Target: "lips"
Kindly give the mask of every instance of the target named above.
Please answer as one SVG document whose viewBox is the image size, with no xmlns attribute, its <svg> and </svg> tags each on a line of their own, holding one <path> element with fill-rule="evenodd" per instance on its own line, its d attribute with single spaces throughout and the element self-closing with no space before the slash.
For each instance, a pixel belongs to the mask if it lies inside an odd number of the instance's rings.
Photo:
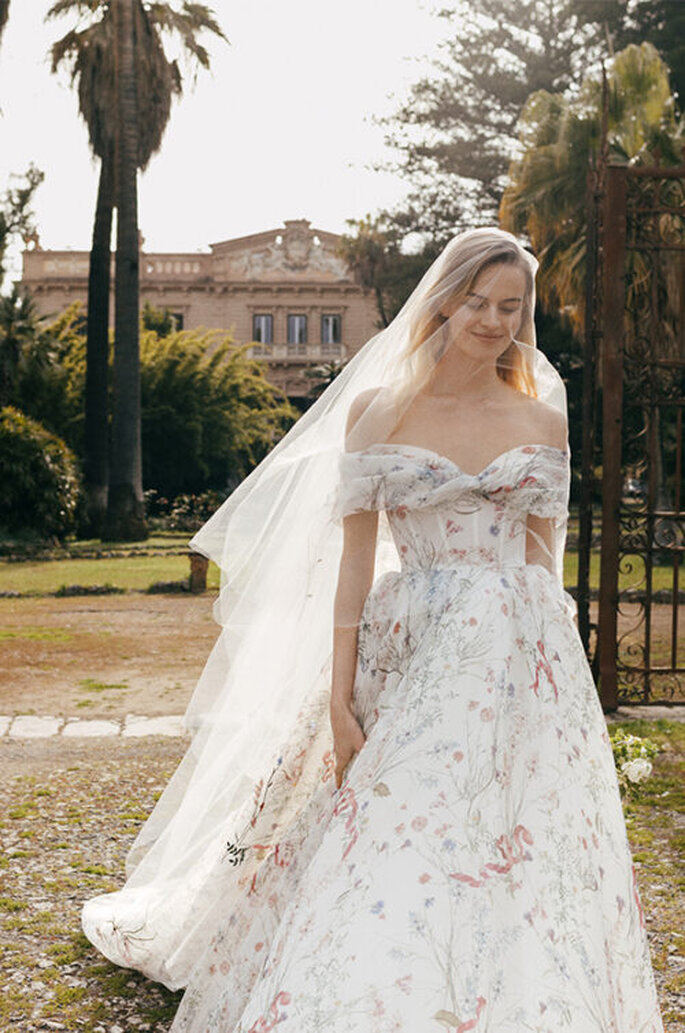
<svg viewBox="0 0 685 1033">
<path fill-rule="evenodd" d="M 474 331 L 473 334 L 476 336 L 485 340 L 492 340 L 492 341 L 501 339 L 504 335 L 490 335 L 479 333 Z"/>
</svg>

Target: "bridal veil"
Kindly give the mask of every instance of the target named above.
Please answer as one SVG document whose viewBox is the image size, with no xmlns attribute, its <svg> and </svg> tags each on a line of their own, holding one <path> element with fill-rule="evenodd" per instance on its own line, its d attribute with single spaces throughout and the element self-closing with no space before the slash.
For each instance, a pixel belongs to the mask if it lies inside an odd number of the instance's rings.
<svg viewBox="0 0 685 1033">
<path fill-rule="evenodd" d="M 123 890 L 88 900 L 83 911 L 84 931 L 103 953 L 118 964 L 137 968 L 174 989 L 185 985 L 196 949 L 218 902 L 208 889 L 210 874 L 223 865 L 221 907 L 225 914 L 251 888 L 261 866 L 278 863 L 278 841 L 324 782 L 334 792 L 332 738 L 328 721 L 334 598 L 342 546 L 342 523 L 339 491 L 343 454 L 383 442 L 433 372 L 470 287 L 482 270 L 516 262 L 525 272 L 526 288 L 519 329 L 498 360 L 498 373 L 511 385 L 566 413 L 565 387 L 557 372 L 536 346 L 533 316 L 536 261 L 512 235 L 496 229 L 477 229 L 455 236 L 428 270 L 396 318 L 354 355 L 331 385 L 198 532 L 189 544 L 221 567 L 221 588 L 214 612 L 221 631 L 186 711 L 185 722 L 191 738 L 186 754 L 137 837 L 127 857 L 127 881 Z M 381 518 L 376 559 L 376 576 L 399 565 L 387 525 Z M 566 522 L 557 516 L 546 543 L 552 568 L 561 579 Z M 357 425 L 346 430 L 351 403 L 365 391 L 371 399 Z M 294 757 L 287 750 L 306 721 L 309 745 Z M 448 300 L 457 300 L 456 313 L 444 315 Z M 259 821 L 268 800 L 269 828 Z"/>
</svg>

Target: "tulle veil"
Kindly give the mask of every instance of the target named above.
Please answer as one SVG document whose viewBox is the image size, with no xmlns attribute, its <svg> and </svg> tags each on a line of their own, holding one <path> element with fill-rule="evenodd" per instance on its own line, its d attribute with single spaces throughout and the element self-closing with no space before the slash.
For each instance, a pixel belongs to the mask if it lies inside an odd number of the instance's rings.
<svg viewBox="0 0 685 1033">
<path fill-rule="evenodd" d="M 501 378 L 565 413 L 567 396 L 560 375 L 537 347 L 533 319 L 536 260 L 512 235 L 496 229 L 477 229 L 455 236 L 428 270 L 396 318 L 363 346 L 329 387 L 197 533 L 189 544 L 221 567 L 221 589 L 213 611 L 221 630 L 187 709 L 184 721 L 191 738 L 187 752 L 129 851 L 124 889 L 87 900 L 82 913 L 83 929 L 94 944 L 115 963 L 136 968 L 173 989 L 186 985 L 194 960 L 211 930 L 213 910 L 243 909 L 265 871 L 283 864 L 278 852 L 286 829 L 305 814 L 313 821 L 312 802 L 335 798 L 334 763 L 328 713 L 333 625 L 333 602 L 342 547 L 342 514 L 339 497 L 340 471 L 346 450 L 373 446 L 381 426 L 391 431 L 435 369 L 455 315 L 444 313 L 448 299 L 463 298 L 482 268 L 514 262 L 524 270 L 527 286 L 519 330 L 497 361 Z M 398 558 L 386 523 L 381 516 L 376 557 L 376 577 L 398 566 Z M 561 579 L 566 520 L 558 518 L 546 546 L 557 575 Z M 352 434 L 346 428 L 351 403 L 366 391 L 373 397 Z M 260 818 L 269 811 L 268 828 Z"/>
</svg>

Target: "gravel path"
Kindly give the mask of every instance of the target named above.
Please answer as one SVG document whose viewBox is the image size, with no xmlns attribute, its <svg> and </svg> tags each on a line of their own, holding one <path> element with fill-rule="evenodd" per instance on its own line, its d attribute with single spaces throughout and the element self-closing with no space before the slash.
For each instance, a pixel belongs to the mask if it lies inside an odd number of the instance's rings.
<svg viewBox="0 0 685 1033">
<path fill-rule="evenodd" d="M 136 1031 L 167 1033 L 180 996 L 133 972 L 113 967 L 94 950 L 79 930 L 79 909 L 84 898 L 119 887 L 127 848 L 184 752 L 188 740 L 166 738 L 83 740 L 54 737 L 42 740 L 0 740 L 0 774 L 5 791 L 6 811 L 0 830 L 2 839 L 0 915 L 0 1030 L 30 1033 L 46 1030 L 82 1030 L 91 1033 L 126 1033 Z M 677 862 L 670 824 L 654 806 L 641 817 L 634 808 L 628 816 L 629 835 L 636 851 L 636 866 L 667 1033 L 685 1033 L 685 1026 L 676 1018 L 685 1012 L 683 940 L 675 931 L 685 927 L 682 898 L 673 897 L 677 879 Z M 654 853 L 645 844 L 644 827 L 648 825 Z M 669 772 L 676 758 L 672 754 L 663 758 Z M 682 819 L 682 811 L 667 813 Z"/>
</svg>

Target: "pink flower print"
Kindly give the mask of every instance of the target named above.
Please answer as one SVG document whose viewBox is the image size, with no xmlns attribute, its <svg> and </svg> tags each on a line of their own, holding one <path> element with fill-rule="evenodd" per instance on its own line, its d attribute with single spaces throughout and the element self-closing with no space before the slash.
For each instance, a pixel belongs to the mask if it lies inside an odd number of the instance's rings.
<svg viewBox="0 0 685 1033">
<path fill-rule="evenodd" d="M 451 1028 L 455 1027 L 455 1033 L 468 1033 L 476 1028 L 483 1008 L 487 1002 L 485 998 L 480 995 L 477 999 L 477 1007 L 475 1017 L 462 1022 L 454 1012 L 441 1009 L 436 1012 L 433 1017 L 441 1023 Z"/>
<path fill-rule="evenodd" d="M 323 771 L 321 777 L 321 782 L 327 782 L 333 775 L 335 767 L 333 751 L 328 749 L 323 756 Z"/>
<path fill-rule="evenodd" d="M 457 534 L 463 531 L 463 525 L 456 524 L 452 519 L 448 519 L 446 525 L 446 531 L 448 535 Z"/>
<path fill-rule="evenodd" d="M 631 866 L 633 892 L 634 900 L 637 907 L 641 929 L 645 927 L 644 917 L 638 889 L 634 863 Z"/>
<path fill-rule="evenodd" d="M 396 621 L 393 627 L 392 632 L 393 634 L 397 634 L 400 631 L 401 625 L 400 621 Z"/>
<path fill-rule="evenodd" d="M 481 712 L 480 716 L 482 721 L 487 722 L 493 720 L 494 716 L 494 710 L 490 707 L 485 707 Z"/>
<path fill-rule="evenodd" d="M 260 952 L 263 948 L 264 946 L 264 942 L 260 941 L 255 944 L 254 949 L 256 952 Z"/>
<path fill-rule="evenodd" d="M 274 861 L 277 866 L 282 867 L 288 867 L 293 857 L 295 851 L 291 843 L 287 842 L 276 844 L 274 855 Z"/>
<path fill-rule="evenodd" d="M 480 705 L 480 701 L 478 700 L 470 700 L 468 704 L 468 710 L 471 711 L 475 709 Z"/>
<path fill-rule="evenodd" d="M 516 863 L 531 859 L 531 854 L 522 847 L 521 840 L 528 845 L 533 843 L 532 833 L 519 823 L 514 830 L 511 838 L 504 833 L 498 838 L 496 845 L 504 860 L 503 863 L 495 862 L 487 862 L 479 871 L 480 879 L 467 873 L 460 872 L 450 873 L 450 877 L 477 888 L 482 887 L 491 876 L 491 872 L 498 874 L 507 874 Z"/>
<path fill-rule="evenodd" d="M 535 454 L 537 450 L 534 445 L 530 445 L 522 447 L 521 451 L 526 454 Z"/>
<path fill-rule="evenodd" d="M 475 1018 L 466 1021 L 460 1024 L 457 1028 L 456 1033 L 465 1033 L 476 1028 L 482 1011 L 486 1003 L 486 999 L 481 996 L 477 997 L 477 1006 Z"/>
<path fill-rule="evenodd" d="M 404 555 L 405 554 L 406 554 L 408 550 L 408 545 L 404 544 L 400 546 L 400 553 Z"/>
<path fill-rule="evenodd" d="M 523 478 L 519 483 L 519 487 L 523 487 L 527 485 L 537 483 L 537 478 L 529 475 Z"/>
<path fill-rule="evenodd" d="M 358 832 L 356 828 L 356 819 L 358 807 L 354 790 L 348 785 L 344 785 L 340 790 L 333 812 L 333 816 L 337 816 L 347 811 L 348 815 L 345 824 L 345 830 L 349 837 L 349 841 L 342 855 L 342 859 L 345 859 L 356 842 L 358 838 Z"/>
<path fill-rule="evenodd" d="M 431 875 L 428 873 L 423 872 L 421 876 L 420 876 L 418 881 L 422 884 L 424 884 L 431 880 Z"/>
<path fill-rule="evenodd" d="M 400 519 L 405 519 L 407 512 L 407 505 L 401 505 L 396 507 L 394 511 L 395 515 Z"/>
<path fill-rule="evenodd" d="M 413 976 L 409 974 L 398 978 L 395 980 L 395 984 L 402 992 L 406 994 L 410 994 L 411 992 L 410 984 Z"/>
<path fill-rule="evenodd" d="M 553 688 L 556 700 L 558 701 L 558 691 L 551 666 L 545 654 L 544 644 L 538 639 L 537 648 L 540 654 L 540 658 L 536 663 L 534 680 L 530 687 L 535 693 L 539 697 L 540 678 L 541 674 L 545 675 L 549 683 Z"/>
<path fill-rule="evenodd" d="M 416 831 L 420 831 L 424 829 L 428 823 L 426 818 L 422 816 L 418 816 L 413 819 L 411 823 L 411 827 Z"/>
<path fill-rule="evenodd" d="M 279 1003 L 286 1005 L 290 1003 L 291 998 L 290 994 L 284 991 L 280 991 L 274 998 L 270 1007 L 268 1016 L 259 1018 L 250 1028 L 248 1033 L 269 1033 L 277 1024 L 281 1022 L 287 1017 L 285 1013 L 279 1013 L 278 1008 Z"/>
<path fill-rule="evenodd" d="M 461 762 L 459 761 L 463 760 L 464 755 L 462 751 L 457 750 L 453 754 L 453 759 L 457 762 Z"/>
</svg>

